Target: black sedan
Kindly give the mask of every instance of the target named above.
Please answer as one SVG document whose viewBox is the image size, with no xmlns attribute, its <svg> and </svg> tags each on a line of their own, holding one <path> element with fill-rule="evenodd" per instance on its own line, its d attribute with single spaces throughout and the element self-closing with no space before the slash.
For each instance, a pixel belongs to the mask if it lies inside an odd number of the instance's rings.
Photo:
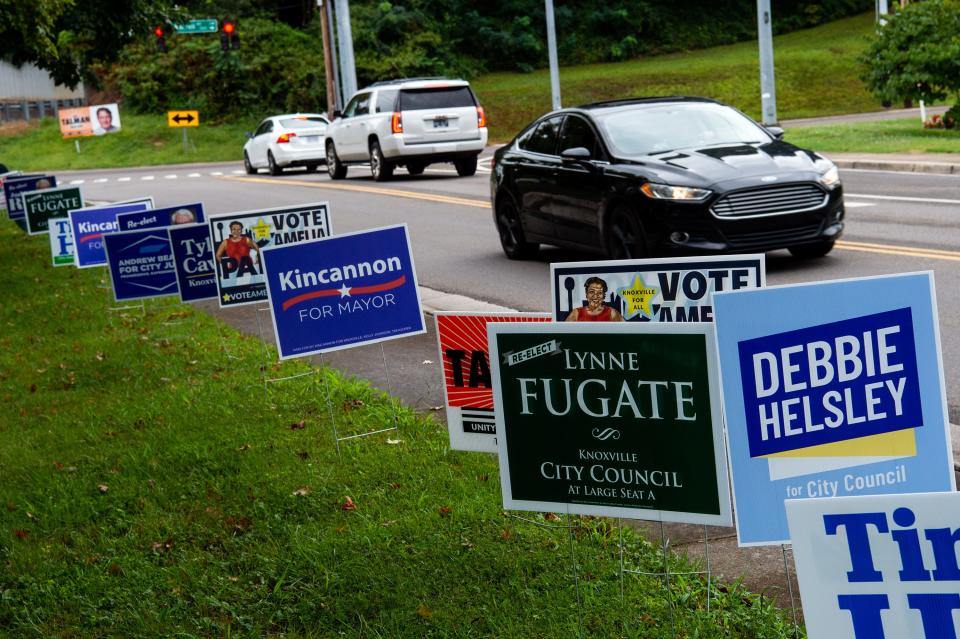
<svg viewBox="0 0 960 639">
<path fill-rule="evenodd" d="M 783 141 L 781 128 L 762 126 L 734 108 L 706 98 L 672 97 L 607 101 L 549 113 L 531 124 L 493 156 L 491 191 L 494 218 L 505 254 L 512 259 L 531 258 L 542 243 L 585 249 L 618 258 L 636 258 L 656 254 L 760 252 L 785 248 L 799 258 L 827 255 L 842 232 L 844 215 L 842 188 L 836 166 L 826 158 Z"/>
</svg>

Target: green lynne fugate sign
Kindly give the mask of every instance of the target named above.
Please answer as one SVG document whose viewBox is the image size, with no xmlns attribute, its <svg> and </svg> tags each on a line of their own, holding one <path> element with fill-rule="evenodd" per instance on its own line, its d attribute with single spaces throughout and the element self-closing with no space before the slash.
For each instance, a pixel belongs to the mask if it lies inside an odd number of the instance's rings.
<svg viewBox="0 0 960 639">
<path fill-rule="evenodd" d="M 50 218 L 66 217 L 69 211 L 83 207 L 83 199 L 80 187 L 76 186 L 67 186 L 28 192 L 21 195 L 23 202 L 28 233 L 32 235 L 47 233 Z"/>
<path fill-rule="evenodd" d="M 731 520 L 713 341 L 707 325 L 670 325 L 605 323 L 600 326 L 585 323 L 548 325 L 489 324 L 504 505 L 509 509 L 561 512 L 731 526 Z"/>
</svg>

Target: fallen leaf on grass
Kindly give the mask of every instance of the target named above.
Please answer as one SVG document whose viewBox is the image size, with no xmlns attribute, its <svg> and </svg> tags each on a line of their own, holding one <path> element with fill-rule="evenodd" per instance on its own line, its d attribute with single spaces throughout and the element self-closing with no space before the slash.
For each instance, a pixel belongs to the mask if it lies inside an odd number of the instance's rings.
<svg viewBox="0 0 960 639">
<path fill-rule="evenodd" d="M 251 445 L 247 443 L 235 449 L 236 451 L 237 452 L 241 452 L 246 451 L 251 449 Z"/>
<path fill-rule="evenodd" d="M 239 577 L 235 576 L 229 576 L 226 578 L 230 581 L 235 583 L 239 581 Z"/>
<path fill-rule="evenodd" d="M 544 520 L 549 521 L 556 521 L 561 520 L 559 516 L 553 513 L 544 513 L 543 516 Z"/>
<path fill-rule="evenodd" d="M 345 496 L 345 501 L 341 504 L 341 509 L 345 511 L 351 511 L 356 510 L 357 506 L 350 496 Z"/>
<path fill-rule="evenodd" d="M 29 392 L 32 393 L 36 393 L 37 389 L 37 385 L 35 384 L 31 384 L 29 387 Z"/>
<path fill-rule="evenodd" d="M 336 532 L 341 534 L 345 532 L 348 528 L 347 524 L 344 524 L 334 529 Z"/>
<path fill-rule="evenodd" d="M 397 523 L 397 520 L 388 520 L 381 523 L 381 526 L 386 527 L 392 526 L 393 525 Z"/>
<path fill-rule="evenodd" d="M 245 516 L 236 517 L 232 516 L 228 516 L 225 521 L 228 526 L 232 528 L 234 532 L 242 534 L 248 531 L 252 525 L 253 521 L 252 518 Z"/>
<path fill-rule="evenodd" d="M 29 530 L 19 529 L 14 529 L 13 532 L 16 537 L 20 539 L 24 539 L 28 536 L 29 532 Z"/>
<path fill-rule="evenodd" d="M 97 488 L 101 494 L 106 494 L 109 490 L 109 489 L 108 485 L 104 484 L 99 484 Z"/>
<path fill-rule="evenodd" d="M 439 514 L 443 517 L 444 517 L 448 516 L 451 512 L 451 508 L 448 506 L 443 506 L 438 509 Z"/>
<path fill-rule="evenodd" d="M 387 438 L 386 443 L 392 445 L 396 445 L 402 443 L 402 439 L 388 439 Z"/>
<path fill-rule="evenodd" d="M 53 463 L 54 467 L 58 470 L 62 470 L 64 466 L 61 462 L 55 460 Z"/>
<path fill-rule="evenodd" d="M 98 361 L 102 361 L 106 358 L 103 352 L 98 351 L 95 356 L 95 357 Z"/>
<path fill-rule="evenodd" d="M 109 573 L 114 576 L 118 576 L 122 574 L 122 569 L 120 565 L 116 563 L 112 563 L 108 568 Z"/>
<path fill-rule="evenodd" d="M 504 541 L 509 540 L 511 536 L 511 534 L 509 530 L 505 529 L 501 532 L 500 537 L 500 539 Z"/>
<path fill-rule="evenodd" d="M 397 482 L 394 482 L 390 484 L 390 488 L 395 489 L 399 489 L 401 486 L 401 484 Z"/>
<path fill-rule="evenodd" d="M 428 606 L 424 604 L 420 604 L 415 611 L 417 615 L 423 618 L 429 618 L 433 616 L 433 612 Z"/>
<path fill-rule="evenodd" d="M 172 538 L 168 538 L 167 540 L 158 542 L 151 543 L 151 548 L 153 552 L 159 554 L 167 552 L 173 548 L 174 544 Z"/>
<path fill-rule="evenodd" d="M 488 481 L 490 475 L 486 474 L 482 474 L 477 477 L 478 481 L 484 482 Z"/>
<path fill-rule="evenodd" d="M 303 486 L 293 491 L 292 496 L 305 496 L 310 494 L 311 490 L 309 486 Z"/>
<path fill-rule="evenodd" d="M 292 422 L 290 426 L 291 430 L 300 430 L 305 429 L 306 425 L 305 420 L 300 420 L 299 422 L 293 423 Z"/>
<path fill-rule="evenodd" d="M 343 403 L 343 412 L 349 412 L 355 408 L 361 407 L 365 405 L 364 401 L 359 399 L 349 400 Z"/>
<path fill-rule="evenodd" d="M 297 453 L 296 452 L 297 457 L 302 460 L 308 460 L 310 456 L 309 452 L 305 451 L 301 451 Z"/>
</svg>

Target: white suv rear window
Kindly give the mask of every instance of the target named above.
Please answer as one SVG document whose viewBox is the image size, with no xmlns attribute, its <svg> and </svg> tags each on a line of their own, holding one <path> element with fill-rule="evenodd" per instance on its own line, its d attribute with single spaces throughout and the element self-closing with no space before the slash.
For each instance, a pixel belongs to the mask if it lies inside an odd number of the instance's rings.
<svg viewBox="0 0 960 639">
<path fill-rule="evenodd" d="M 431 110 L 464 107 L 475 107 L 475 103 L 473 95 L 468 86 L 401 90 L 399 110 Z"/>
</svg>

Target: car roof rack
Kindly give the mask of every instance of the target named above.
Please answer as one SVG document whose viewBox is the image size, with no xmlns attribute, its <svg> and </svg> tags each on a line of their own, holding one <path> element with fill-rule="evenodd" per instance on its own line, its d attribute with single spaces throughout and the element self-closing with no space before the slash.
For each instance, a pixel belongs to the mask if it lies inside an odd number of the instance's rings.
<svg viewBox="0 0 960 639">
<path fill-rule="evenodd" d="M 368 86 L 373 87 L 400 84 L 409 82 L 430 81 L 462 81 L 462 80 L 440 76 L 432 76 L 428 77 L 420 77 L 406 78 L 382 81 L 375 82 Z"/>
</svg>

